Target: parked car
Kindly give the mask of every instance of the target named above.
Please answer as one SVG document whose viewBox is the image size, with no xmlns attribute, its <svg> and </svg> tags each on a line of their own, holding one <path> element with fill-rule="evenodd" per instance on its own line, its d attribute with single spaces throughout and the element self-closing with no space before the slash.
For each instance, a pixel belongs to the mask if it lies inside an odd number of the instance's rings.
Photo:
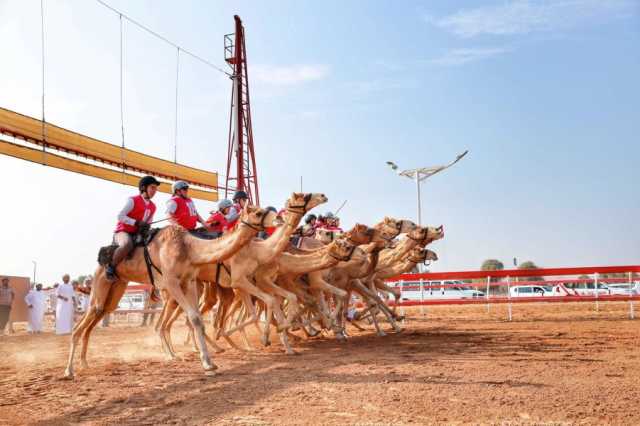
<svg viewBox="0 0 640 426">
<path fill-rule="evenodd" d="M 118 304 L 117 310 L 135 310 L 144 309 L 144 297 L 142 293 L 136 293 L 125 293 L 121 299 Z"/>
<path fill-rule="evenodd" d="M 610 294 L 619 295 L 640 295 L 640 282 L 635 282 L 631 283 L 627 282 L 622 283 L 612 283 L 606 284 L 610 290 Z"/>
<path fill-rule="evenodd" d="M 595 282 L 589 282 L 587 283 L 582 283 L 578 285 L 573 287 L 573 289 L 578 295 L 583 296 L 595 296 L 596 292 Z M 597 290 L 597 295 L 608 295 L 612 294 L 611 290 L 607 285 L 602 283 L 598 283 Z"/>
<path fill-rule="evenodd" d="M 554 294 L 554 290 L 552 286 L 534 285 L 524 285 L 522 286 L 515 286 L 510 288 L 510 295 L 512 298 L 517 297 L 540 297 L 559 296 L 565 294 Z"/>
<path fill-rule="evenodd" d="M 473 287 L 466 284 L 461 281 L 450 280 L 444 281 L 423 281 L 423 291 L 421 291 L 420 281 L 407 281 L 395 284 L 401 288 L 401 300 L 418 300 L 451 299 L 460 299 L 486 297 L 484 292 L 478 290 Z"/>
</svg>

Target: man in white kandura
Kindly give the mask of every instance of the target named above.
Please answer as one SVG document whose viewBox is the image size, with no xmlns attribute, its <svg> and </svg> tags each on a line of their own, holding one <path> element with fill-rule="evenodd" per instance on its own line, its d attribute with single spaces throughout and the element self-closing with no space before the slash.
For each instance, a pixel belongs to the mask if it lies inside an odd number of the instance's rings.
<svg viewBox="0 0 640 426">
<path fill-rule="evenodd" d="M 42 284 L 37 284 L 35 289 L 30 290 L 25 299 L 27 305 L 29 310 L 28 319 L 28 329 L 30 333 L 41 333 L 42 331 L 44 315 L 46 310 L 48 296 L 42 290 Z"/>
<path fill-rule="evenodd" d="M 76 301 L 74 289 L 70 282 L 70 278 L 68 274 L 63 275 L 63 282 L 58 287 L 56 293 L 57 302 L 56 307 L 56 334 L 70 334 L 72 331 L 74 320 L 74 314 L 76 305 Z"/>
</svg>

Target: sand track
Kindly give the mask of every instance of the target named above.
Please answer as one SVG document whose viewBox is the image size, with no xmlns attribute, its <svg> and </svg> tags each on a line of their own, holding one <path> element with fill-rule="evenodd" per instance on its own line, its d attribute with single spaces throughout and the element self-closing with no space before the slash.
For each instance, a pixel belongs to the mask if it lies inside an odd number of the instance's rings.
<svg viewBox="0 0 640 426">
<path fill-rule="evenodd" d="M 431 307 L 425 320 L 414 308 L 402 334 L 378 338 L 371 331 L 356 333 L 345 345 L 330 339 L 316 339 L 295 344 L 300 356 L 284 356 L 275 338 L 273 347 L 245 355 L 232 350 L 215 356 L 220 374 L 213 377 L 204 376 L 197 356 L 181 344 L 184 328 L 177 328 L 174 341 L 183 360 L 167 363 L 160 353 L 158 340 L 150 328 L 118 327 L 97 330 L 89 353 L 90 369 L 78 369 L 75 381 L 61 380 L 69 337 L 49 335 L 0 337 L 0 423 L 76 423 L 283 424 L 315 423 L 334 424 L 377 424 L 508 422 L 525 425 L 539 422 L 640 424 L 640 321 L 625 320 L 625 304 L 603 306 L 600 313 L 595 313 L 591 304 L 519 306 L 514 310 L 514 322 L 504 322 L 504 307 L 494 307 L 488 316 L 484 307 Z"/>
</svg>

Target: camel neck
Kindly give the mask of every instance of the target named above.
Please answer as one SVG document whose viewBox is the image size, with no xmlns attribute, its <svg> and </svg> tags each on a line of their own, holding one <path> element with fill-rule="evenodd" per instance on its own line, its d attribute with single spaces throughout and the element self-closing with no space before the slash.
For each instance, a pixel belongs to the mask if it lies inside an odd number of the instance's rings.
<svg viewBox="0 0 640 426">
<path fill-rule="evenodd" d="M 270 263 L 280 254 L 285 250 L 289 243 L 290 238 L 298 225 L 302 217 L 302 214 L 290 211 L 285 212 L 285 224 L 277 228 L 275 232 L 266 240 L 263 243 L 266 249 L 265 251 L 266 259 L 264 259 L 264 263 Z"/>
<path fill-rule="evenodd" d="M 188 244 L 190 249 L 189 251 L 194 264 L 201 264 L 214 263 L 226 260 L 251 241 L 257 234 L 256 230 L 247 226 L 239 225 L 234 231 L 217 239 L 211 240 L 202 239 L 186 234 L 185 240 Z"/>
<path fill-rule="evenodd" d="M 328 268 L 338 263 L 338 260 L 330 256 L 328 246 L 327 246 L 307 254 L 295 254 L 284 252 L 282 254 L 278 259 L 281 273 L 302 274 Z"/>
<path fill-rule="evenodd" d="M 378 265 L 378 269 L 385 268 L 399 262 L 404 256 L 407 253 L 416 246 L 419 242 L 412 239 L 407 236 L 402 240 L 398 244 L 395 248 L 383 251 L 379 259 Z"/>
</svg>

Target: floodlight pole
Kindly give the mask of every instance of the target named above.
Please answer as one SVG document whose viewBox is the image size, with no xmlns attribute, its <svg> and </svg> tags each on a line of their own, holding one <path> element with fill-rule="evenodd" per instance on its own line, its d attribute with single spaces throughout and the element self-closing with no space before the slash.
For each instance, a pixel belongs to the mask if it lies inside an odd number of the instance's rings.
<svg viewBox="0 0 640 426">
<path fill-rule="evenodd" d="M 417 222 L 418 226 L 421 226 L 421 197 L 420 182 L 420 178 L 418 170 L 417 172 L 416 170 L 415 177 L 417 196 Z"/>
<path fill-rule="evenodd" d="M 415 180 L 416 185 L 417 205 L 417 224 L 421 227 L 421 193 L 420 182 L 450 167 L 456 163 L 466 155 L 469 151 L 466 151 L 459 155 L 451 162 L 445 165 L 412 169 L 396 172 L 400 175 Z M 394 163 L 388 161 L 387 163 L 393 170 L 397 170 L 398 166 Z"/>
</svg>

